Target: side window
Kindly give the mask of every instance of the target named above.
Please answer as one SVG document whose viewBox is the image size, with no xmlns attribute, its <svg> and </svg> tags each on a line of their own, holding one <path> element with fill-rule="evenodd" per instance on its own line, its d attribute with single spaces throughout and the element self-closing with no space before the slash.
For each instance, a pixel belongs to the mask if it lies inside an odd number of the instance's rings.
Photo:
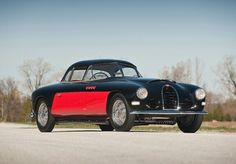
<svg viewBox="0 0 236 164">
<path fill-rule="evenodd" d="M 85 81 L 89 81 L 92 76 L 92 70 L 88 70 L 84 78 Z"/>
<path fill-rule="evenodd" d="M 64 81 L 69 81 L 70 76 L 72 72 L 71 69 L 66 75 L 64 79 Z"/>
<path fill-rule="evenodd" d="M 122 70 L 118 70 L 114 75 L 116 77 L 123 77 L 123 75 L 121 71 Z"/>
<path fill-rule="evenodd" d="M 108 72 L 101 70 L 95 70 L 89 69 L 91 70 L 88 70 L 85 78 L 83 79 L 86 81 L 100 80 L 105 79 L 109 77 L 111 77 L 111 76 Z"/>
<path fill-rule="evenodd" d="M 86 70 L 80 69 L 76 70 L 74 70 L 71 78 L 71 81 L 81 81 L 83 77 Z"/>
<path fill-rule="evenodd" d="M 136 70 L 130 67 L 125 67 L 121 70 L 123 70 L 124 76 L 131 77 L 138 77 Z"/>
</svg>

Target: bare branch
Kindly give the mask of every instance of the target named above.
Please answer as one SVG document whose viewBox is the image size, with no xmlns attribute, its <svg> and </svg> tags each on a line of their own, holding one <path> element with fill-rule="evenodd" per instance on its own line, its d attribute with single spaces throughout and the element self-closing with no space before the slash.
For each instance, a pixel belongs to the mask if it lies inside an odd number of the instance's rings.
<svg viewBox="0 0 236 164">
<path fill-rule="evenodd" d="M 219 80 L 224 88 L 226 88 L 229 92 L 235 96 L 236 96 L 236 68 L 235 57 L 231 56 L 226 56 L 222 62 L 218 64 L 217 75 L 219 79 Z"/>
<path fill-rule="evenodd" d="M 191 82 L 192 77 L 191 72 L 191 62 L 192 61 L 188 60 L 185 62 L 180 62 L 175 65 L 171 67 L 165 67 L 161 74 L 162 78 L 176 80 L 174 81 L 185 82 Z"/>
<path fill-rule="evenodd" d="M 40 87 L 40 86 L 45 84 L 49 82 L 46 81 L 46 77 L 51 70 L 51 68 L 50 64 L 44 61 L 43 59 L 39 58 L 40 59 L 33 60 L 29 60 L 24 62 L 23 65 L 20 66 L 20 71 L 24 78 L 26 88 L 31 92 Z"/>
<path fill-rule="evenodd" d="M 195 83 L 198 85 L 204 85 L 202 83 L 202 79 L 203 65 L 200 61 L 199 58 L 195 58 L 195 74 L 194 75 L 195 79 Z"/>
<path fill-rule="evenodd" d="M 1 80 L 0 83 L 1 101 L 1 117 L 3 121 L 16 121 L 18 117 L 20 112 L 21 102 L 20 93 L 17 87 L 17 83 L 14 79 L 10 78 L 6 78 L 8 79 Z"/>
</svg>

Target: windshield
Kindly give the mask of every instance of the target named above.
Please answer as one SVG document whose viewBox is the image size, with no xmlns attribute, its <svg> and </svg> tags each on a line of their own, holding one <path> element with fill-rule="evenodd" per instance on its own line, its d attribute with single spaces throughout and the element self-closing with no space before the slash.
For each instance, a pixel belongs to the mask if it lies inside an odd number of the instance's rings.
<svg viewBox="0 0 236 164">
<path fill-rule="evenodd" d="M 106 64 L 100 64 L 92 65 L 88 68 L 86 72 L 83 80 L 85 81 L 100 80 L 109 78 L 114 77 L 140 77 L 140 75 L 136 69 L 137 68 L 123 65 L 119 65 L 116 63 L 110 63 Z"/>
</svg>

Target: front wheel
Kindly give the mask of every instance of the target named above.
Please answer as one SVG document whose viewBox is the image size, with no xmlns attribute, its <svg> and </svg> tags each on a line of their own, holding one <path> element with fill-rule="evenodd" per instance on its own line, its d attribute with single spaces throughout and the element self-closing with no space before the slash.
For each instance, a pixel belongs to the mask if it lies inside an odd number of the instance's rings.
<svg viewBox="0 0 236 164">
<path fill-rule="evenodd" d="M 203 115 L 195 115 L 191 116 L 187 116 L 181 117 L 177 119 L 177 123 L 180 130 L 185 133 L 195 133 L 200 127 L 202 123 L 203 119 Z"/>
<path fill-rule="evenodd" d="M 115 94 L 110 100 L 109 107 L 108 115 L 109 114 L 111 124 L 113 128 L 117 131 L 131 131 L 129 130 L 133 127 L 135 119 L 135 115 L 131 115 L 130 113 L 130 109 L 126 100 L 124 96 L 123 95 L 118 93 L 119 94 Z"/>
<path fill-rule="evenodd" d="M 49 108 L 45 101 L 46 100 L 41 99 L 41 101 L 40 99 L 37 105 L 36 112 L 36 120 L 38 128 L 41 132 L 51 132 L 53 129 L 55 125 L 55 118 L 52 116 Z"/>
</svg>

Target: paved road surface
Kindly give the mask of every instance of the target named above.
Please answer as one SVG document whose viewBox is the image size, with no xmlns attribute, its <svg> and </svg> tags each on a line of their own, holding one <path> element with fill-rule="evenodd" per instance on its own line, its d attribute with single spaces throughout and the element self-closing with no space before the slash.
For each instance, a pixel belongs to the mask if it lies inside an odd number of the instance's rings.
<svg viewBox="0 0 236 164">
<path fill-rule="evenodd" d="M 40 133 L 36 127 L 32 126 L 0 123 L 0 164 L 44 164 L 48 163 L 63 164 L 85 164 L 89 163 L 94 164 L 122 164 L 131 163 L 135 164 L 142 163 L 148 164 L 153 163 L 158 164 L 174 163 L 172 164 L 181 163 L 191 164 L 194 163 L 199 164 L 203 163 L 208 164 L 225 164 L 236 163 L 236 134 L 218 133 L 200 133 L 192 134 L 174 133 L 152 132 L 102 132 L 95 130 L 69 129 L 56 129 L 51 133 Z"/>
</svg>

